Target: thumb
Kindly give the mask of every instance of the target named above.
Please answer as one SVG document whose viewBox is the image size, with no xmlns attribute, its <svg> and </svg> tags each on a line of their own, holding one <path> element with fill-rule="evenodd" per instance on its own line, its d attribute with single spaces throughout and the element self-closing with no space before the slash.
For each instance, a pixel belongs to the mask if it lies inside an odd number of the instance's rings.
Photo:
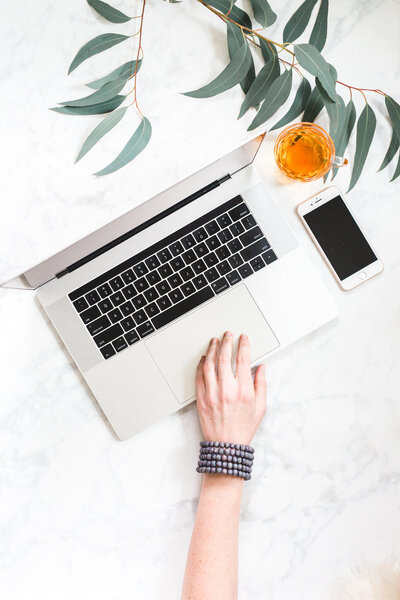
<svg viewBox="0 0 400 600">
<path fill-rule="evenodd" d="M 266 391 L 267 387 L 265 375 L 265 365 L 263 364 L 257 368 L 254 381 L 255 394 L 256 404 L 257 408 L 261 414 L 264 414 L 266 410 Z"/>
</svg>

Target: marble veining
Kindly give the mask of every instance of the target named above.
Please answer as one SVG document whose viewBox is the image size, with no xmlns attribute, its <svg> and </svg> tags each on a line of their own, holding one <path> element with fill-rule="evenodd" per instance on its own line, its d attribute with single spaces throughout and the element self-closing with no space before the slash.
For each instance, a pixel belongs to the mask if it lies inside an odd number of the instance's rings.
<svg viewBox="0 0 400 600">
<path fill-rule="evenodd" d="M 340 318 L 268 360 L 268 414 L 256 437 L 255 476 L 245 488 L 240 537 L 240 600 L 331 600 L 336 579 L 362 561 L 376 562 L 385 556 L 400 555 L 400 409 L 399 405 L 400 305 L 399 183 L 387 184 L 395 166 L 376 174 L 391 137 L 380 98 L 370 98 L 380 123 L 364 172 L 348 199 L 385 263 L 385 273 L 351 293 L 340 292 L 293 212 L 296 203 L 322 188 L 321 183 L 295 184 L 280 179 L 271 156 L 275 134 L 268 135 L 256 163 L 266 183 L 340 307 Z M 123 443 L 117 441 L 34 297 L 30 292 L 0 290 L 0 357 L 2 390 L 0 408 L 0 590 L 6 600 L 83 600 L 178 599 L 200 482 L 195 468 L 200 429 L 193 405 Z M 3 8 L 0 41 L 1 64 L 2 216 L 0 223 L 0 281 L 5 281 L 124 212 L 245 140 L 252 115 L 236 120 L 242 96 L 239 87 L 209 100 L 193 100 L 179 94 L 208 82 L 227 63 L 225 32 L 213 16 L 193 0 L 174 5 L 152 0 L 148 6 L 144 41 L 145 61 L 138 84 L 141 101 L 155 131 L 150 146 L 133 164 L 113 176 L 97 179 L 90 174 L 113 159 L 138 122 L 134 112 L 78 165 L 72 165 L 80 145 L 98 118 L 72 118 L 47 111 L 58 101 L 83 95 L 83 83 L 102 75 L 132 56 L 131 40 L 88 62 L 67 78 L 67 66 L 79 46 L 101 32 L 122 30 L 93 16 L 83 0 L 63 2 L 17 0 Z M 395 0 L 331 1 L 330 33 L 325 55 L 337 67 L 341 81 L 367 87 L 379 87 L 399 98 L 400 4 Z M 298 2 L 287 0 L 278 7 L 279 23 L 270 30 L 270 37 L 281 37 L 282 27 Z M 119 9 L 137 15 L 141 3 L 119 0 Z M 346 191 L 350 170 L 343 168 L 335 183 Z"/>
</svg>

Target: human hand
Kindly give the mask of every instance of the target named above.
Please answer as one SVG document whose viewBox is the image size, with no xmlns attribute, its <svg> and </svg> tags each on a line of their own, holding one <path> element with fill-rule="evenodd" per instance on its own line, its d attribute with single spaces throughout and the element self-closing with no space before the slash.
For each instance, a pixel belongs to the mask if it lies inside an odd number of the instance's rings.
<svg viewBox="0 0 400 600">
<path fill-rule="evenodd" d="M 236 361 L 236 374 L 233 373 L 231 366 L 233 336 L 231 332 L 225 332 L 221 344 L 217 338 L 212 338 L 208 348 L 206 356 L 202 356 L 197 368 L 196 377 L 197 399 L 197 406 L 201 427 L 206 440 L 215 441 L 226 441 L 243 444 L 250 443 L 266 411 L 266 386 L 264 365 L 260 365 L 257 369 L 253 383 L 250 365 L 250 344 L 247 336 L 243 334 L 240 336 Z"/>
</svg>

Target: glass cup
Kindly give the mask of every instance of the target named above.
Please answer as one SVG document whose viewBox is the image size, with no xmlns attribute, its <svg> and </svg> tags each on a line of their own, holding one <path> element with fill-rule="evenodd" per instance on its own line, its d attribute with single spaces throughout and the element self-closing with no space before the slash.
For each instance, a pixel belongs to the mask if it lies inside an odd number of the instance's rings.
<svg viewBox="0 0 400 600">
<path fill-rule="evenodd" d="M 332 139 L 324 129 L 313 123 L 302 122 L 290 125 L 282 131 L 275 142 L 274 153 L 276 162 L 280 170 L 289 178 L 300 181 L 312 181 L 321 178 L 333 167 L 342 167 L 348 163 L 347 159 L 335 156 L 335 148 Z"/>
</svg>

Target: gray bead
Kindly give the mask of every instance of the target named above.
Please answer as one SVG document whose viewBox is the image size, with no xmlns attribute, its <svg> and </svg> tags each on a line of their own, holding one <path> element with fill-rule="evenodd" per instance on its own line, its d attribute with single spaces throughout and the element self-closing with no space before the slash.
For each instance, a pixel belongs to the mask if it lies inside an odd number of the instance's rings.
<svg viewBox="0 0 400 600">
<path fill-rule="evenodd" d="M 227 456 L 227 460 L 228 462 L 232 462 L 232 456 Z"/>
<path fill-rule="evenodd" d="M 211 467 L 211 473 L 216 473 L 216 468 L 215 467 Z"/>
<path fill-rule="evenodd" d="M 221 473 L 222 471 L 221 467 L 217 467 L 216 471 L 218 472 L 216 473 Z"/>
<path fill-rule="evenodd" d="M 242 458 L 240 457 L 237 458 L 237 463 L 242 463 Z"/>
<path fill-rule="evenodd" d="M 216 441 L 215 443 L 214 441 L 214 446 L 217 447 L 221 446 L 220 445 L 220 442 Z"/>
<path fill-rule="evenodd" d="M 238 472 L 237 469 L 233 469 L 233 471 L 232 471 L 234 476 L 238 476 Z"/>
<path fill-rule="evenodd" d="M 222 462 L 222 466 L 225 470 L 226 469 L 228 465 L 227 462 Z"/>
<path fill-rule="evenodd" d="M 241 444 L 240 446 L 240 450 L 243 451 L 245 450 L 245 445 Z"/>
<path fill-rule="evenodd" d="M 224 453 L 224 451 L 221 447 L 219 450 L 219 454 L 223 455 L 222 454 Z"/>
<path fill-rule="evenodd" d="M 227 458 L 226 454 L 223 454 L 222 456 L 222 460 L 225 461 L 227 460 Z"/>
<path fill-rule="evenodd" d="M 235 448 L 235 444 L 234 443 L 230 443 L 230 448 L 233 449 Z"/>
<path fill-rule="evenodd" d="M 227 470 L 228 469 L 224 468 L 223 467 L 222 472 L 225 476 L 227 474 Z"/>
<path fill-rule="evenodd" d="M 235 444 L 235 448 L 236 450 L 240 450 L 240 444 Z"/>
<path fill-rule="evenodd" d="M 222 462 L 221 461 L 217 461 L 216 464 L 217 467 L 222 467 Z"/>
<path fill-rule="evenodd" d="M 211 461 L 207 461 L 206 465 L 207 467 L 211 467 Z"/>
<path fill-rule="evenodd" d="M 236 456 L 232 456 L 233 463 L 234 461 L 236 463 L 238 459 L 237 458 Z"/>
<path fill-rule="evenodd" d="M 227 474 L 231 476 L 232 476 L 233 473 L 231 469 L 228 469 Z"/>
</svg>

